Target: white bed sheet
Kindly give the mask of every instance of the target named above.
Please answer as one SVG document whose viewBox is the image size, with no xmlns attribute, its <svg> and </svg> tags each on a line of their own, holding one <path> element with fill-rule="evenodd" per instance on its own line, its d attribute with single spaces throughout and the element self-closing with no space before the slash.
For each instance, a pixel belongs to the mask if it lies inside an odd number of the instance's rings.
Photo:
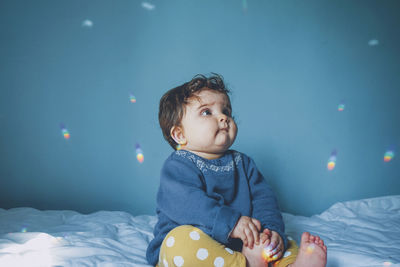
<svg viewBox="0 0 400 267">
<path fill-rule="evenodd" d="M 308 217 L 296 216 L 289 214 L 284 214 L 284 218 L 286 226 L 286 233 L 298 241 L 302 232 L 307 231 L 320 236 L 324 241 L 328 248 L 328 267 L 379 266 L 400 266 L 400 195 L 383 197 L 336 203 L 327 210 L 319 215 Z"/>
<path fill-rule="evenodd" d="M 17 208 L 8 210 L 0 209 L 0 266 L 136 266 L 141 267 L 148 266 L 145 257 L 145 252 L 148 244 L 152 237 L 153 228 L 156 222 L 156 217 L 147 215 L 133 216 L 125 212 L 109 211 L 102 211 L 86 215 L 71 211 L 41 211 L 30 208 Z M 321 236 L 328 247 L 328 267 L 387 266 L 400 266 L 400 195 L 337 203 L 321 214 L 309 217 L 295 216 L 284 212 L 287 234 L 298 241 L 302 232 L 307 231 Z"/>
</svg>

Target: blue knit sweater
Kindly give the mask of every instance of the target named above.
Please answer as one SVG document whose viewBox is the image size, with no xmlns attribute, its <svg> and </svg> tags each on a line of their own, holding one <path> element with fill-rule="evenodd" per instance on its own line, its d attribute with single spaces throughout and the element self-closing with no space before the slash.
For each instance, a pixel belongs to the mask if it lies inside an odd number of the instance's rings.
<svg viewBox="0 0 400 267">
<path fill-rule="evenodd" d="M 148 246 L 146 256 L 150 265 L 157 265 L 160 247 L 166 235 L 174 228 L 181 225 L 194 225 L 219 242 L 237 251 L 241 251 L 242 243 L 240 239 L 234 239 L 229 236 L 240 216 L 247 216 L 255 218 L 261 222 L 262 230 L 266 228 L 278 232 L 284 241 L 286 249 L 287 242 L 284 232 L 284 224 L 275 195 L 258 170 L 253 160 L 244 154 L 231 150 L 227 151 L 221 158 L 211 160 L 205 159 L 185 150 L 172 152 L 165 162 L 161 172 L 160 184 L 157 196 L 157 211 L 158 220 L 154 230 L 154 238 Z"/>
</svg>

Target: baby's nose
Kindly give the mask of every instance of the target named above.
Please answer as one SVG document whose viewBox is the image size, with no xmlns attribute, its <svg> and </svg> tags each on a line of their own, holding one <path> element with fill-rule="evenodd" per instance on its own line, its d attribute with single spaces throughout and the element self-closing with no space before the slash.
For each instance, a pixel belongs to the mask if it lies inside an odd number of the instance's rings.
<svg viewBox="0 0 400 267">
<path fill-rule="evenodd" d="M 219 122 L 224 122 L 224 121 L 228 122 L 229 119 L 227 118 L 229 117 L 224 114 L 223 114 L 221 115 L 219 120 L 221 121 Z"/>
</svg>

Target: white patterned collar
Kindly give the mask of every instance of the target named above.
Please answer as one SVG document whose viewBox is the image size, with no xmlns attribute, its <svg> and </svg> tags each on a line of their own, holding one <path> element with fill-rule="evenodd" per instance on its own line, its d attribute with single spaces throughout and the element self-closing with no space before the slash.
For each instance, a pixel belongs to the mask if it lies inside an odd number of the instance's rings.
<svg viewBox="0 0 400 267">
<path fill-rule="evenodd" d="M 242 159 L 241 155 L 239 152 L 232 150 L 228 150 L 221 158 L 209 160 L 201 157 L 191 152 L 184 150 L 181 150 L 173 152 L 177 155 L 188 159 L 192 161 L 202 173 L 209 171 L 212 171 L 217 173 L 224 172 L 230 172 L 234 170 L 234 166 L 238 164 Z"/>
</svg>

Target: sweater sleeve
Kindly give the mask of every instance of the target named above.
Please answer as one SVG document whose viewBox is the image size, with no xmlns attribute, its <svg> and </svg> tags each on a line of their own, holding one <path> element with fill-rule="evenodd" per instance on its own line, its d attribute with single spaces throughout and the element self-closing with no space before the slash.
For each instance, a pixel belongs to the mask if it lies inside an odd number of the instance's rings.
<svg viewBox="0 0 400 267">
<path fill-rule="evenodd" d="M 195 165 L 190 162 L 186 162 L 184 159 L 180 160 L 171 158 L 165 163 L 161 173 L 160 188 L 157 197 L 157 203 L 159 210 L 171 219 L 180 225 L 188 224 L 195 226 L 201 226 L 210 230 L 212 238 L 225 245 L 228 241 L 229 235 L 235 225 L 241 214 L 237 211 L 219 202 L 215 199 L 207 195 L 204 184 L 202 181 L 202 175 Z"/>
<path fill-rule="evenodd" d="M 250 158 L 246 156 L 245 164 L 247 165 L 246 171 L 248 176 L 249 184 L 250 189 L 252 197 L 252 205 L 253 207 L 252 216 L 261 222 L 262 230 L 266 228 L 273 231 L 277 232 L 281 237 L 284 242 L 285 250 L 287 246 L 287 239 L 284 233 L 285 229 L 283 220 L 278 204 L 276 197 L 272 189 L 265 180 L 263 176 L 259 171 L 256 166 L 255 162 Z"/>
</svg>

